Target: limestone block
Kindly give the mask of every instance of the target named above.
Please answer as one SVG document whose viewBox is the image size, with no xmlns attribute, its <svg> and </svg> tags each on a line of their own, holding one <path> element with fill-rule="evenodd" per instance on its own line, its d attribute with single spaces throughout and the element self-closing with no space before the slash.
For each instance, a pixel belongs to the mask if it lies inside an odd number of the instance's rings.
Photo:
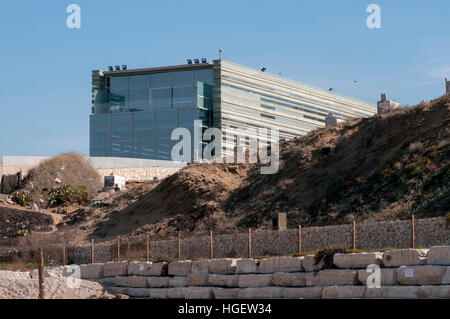
<svg viewBox="0 0 450 319">
<path fill-rule="evenodd" d="M 103 267 L 103 263 L 96 263 L 92 264 L 80 265 L 80 271 L 81 279 L 100 279 L 104 277 Z"/>
<path fill-rule="evenodd" d="M 217 259 L 211 260 L 210 267 L 210 273 L 217 274 L 234 274 L 236 269 L 236 262 L 240 259 L 234 258 L 224 258 L 222 259 Z"/>
<path fill-rule="evenodd" d="M 145 297 L 149 298 L 150 296 L 150 289 L 146 288 L 129 288 L 128 291 L 127 295 L 134 297 Z"/>
<path fill-rule="evenodd" d="M 397 284 L 396 275 L 396 269 L 390 268 L 380 268 L 380 284 L 383 286 L 392 286 Z M 366 269 L 361 269 L 363 270 L 358 270 L 358 279 L 363 285 L 367 286 L 367 278 L 373 273 L 367 271 Z"/>
<path fill-rule="evenodd" d="M 420 286 L 419 289 L 418 294 L 418 298 L 428 298 L 432 299 L 443 298 L 449 299 L 450 297 L 450 285 L 441 285 L 439 286 Z"/>
<path fill-rule="evenodd" d="M 382 253 L 378 252 L 371 253 L 360 253 L 338 254 L 333 255 L 333 262 L 336 267 L 341 268 L 365 268 L 371 264 L 381 265 Z"/>
<path fill-rule="evenodd" d="M 192 261 L 191 272 L 193 274 L 208 274 L 209 272 L 209 267 L 211 263 L 211 260 L 202 260 L 200 261 Z"/>
<path fill-rule="evenodd" d="M 434 246 L 429 249 L 427 256 L 427 264 L 434 265 L 450 265 L 450 246 Z"/>
<path fill-rule="evenodd" d="M 154 288 L 160 288 L 169 287 L 169 283 L 170 277 L 147 277 L 149 287 Z"/>
<path fill-rule="evenodd" d="M 103 267 L 104 277 L 127 276 L 127 272 L 128 262 L 109 262 L 104 264 L 103 263 Z"/>
<path fill-rule="evenodd" d="M 209 299 L 213 298 L 213 288 L 209 287 L 187 287 L 185 297 L 187 299 Z"/>
<path fill-rule="evenodd" d="M 179 261 L 175 262 L 169 263 L 168 268 L 168 274 L 174 276 L 187 276 L 191 271 L 191 261 Z"/>
<path fill-rule="evenodd" d="M 168 297 L 168 288 L 153 288 L 149 289 L 150 298 L 155 299 L 167 299 Z"/>
<path fill-rule="evenodd" d="M 125 276 L 117 276 L 115 277 L 114 277 L 109 280 L 106 281 L 110 283 L 111 283 L 117 286 L 124 287 L 129 287 L 129 277 Z"/>
<path fill-rule="evenodd" d="M 261 287 L 257 288 L 246 288 L 240 289 L 239 294 L 239 299 L 272 299 L 281 298 L 282 294 L 283 288 L 277 287 Z"/>
<path fill-rule="evenodd" d="M 402 285 L 440 285 L 443 278 L 447 267 L 443 266 L 437 266 L 427 265 L 425 266 L 402 266 L 397 269 L 396 273 L 398 282 Z"/>
<path fill-rule="evenodd" d="M 159 263 L 152 263 L 149 274 L 153 276 L 160 276 L 162 273 L 163 267 L 167 265 L 165 262 L 161 262 Z"/>
<path fill-rule="evenodd" d="M 257 273 L 257 269 L 258 267 L 259 261 L 255 259 L 241 259 L 236 261 L 236 273 L 238 274 L 242 274 Z"/>
<path fill-rule="evenodd" d="M 366 288 L 365 297 L 368 298 L 378 298 L 389 299 L 387 298 L 396 299 L 413 299 L 417 298 L 419 287 L 415 286 L 389 286 L 383 287 L 379 288 Z"/>
<path fill-rule="evenodd" d="M 448 267 L 447 267 L 446 271 L 442 279 L 441 284 L 443 285 L 450 284 L 450 266 Z"/>
<path fill-rule="evenodd" d="M 239 287 L 239 275 L 228 275 L 214 274 L 210 274 L 208 277 L 208 281 L 210 286 L 221 287 Z"/>
<path fill-rule="evenodd" d="M 208 286 L 209 279 L 209 275 L 207 274 L 189 274 L 187 277 L 186 282 L 186 286 Z"/>
<path fill-rule="evenodd" d="M 213 294 L 215 299 L 238 299 L 239 297 L 239 293 L 240 289 L 238 288 L 228 288 L 230 289 L 224 288 L 213 288 Z"/>
<path fill-rule="evenodd" d="M 184 287 L 176 287 L 174 288 L 170 288 L 166 291 L 168 291 L 168 298 L 173 299 L 184 299 L 185 297 L 186 289 L 188 288 Z"/>
<path fill-rule="evenodd" d="M 170 278 L 169 283 L 169 287 L 182 287 L 186 286 L 186 284 L 187 278 L 183 276 L 178 276 L 180 277 L 174 277 Z"/>
<path fill-rule="evenodd" d="M 344 299 L 361 298 L 364 296 L 365 292 L 365 287 L 363 286 L 330 286 L 328 287 L 324 287 L 323 289 L 322 298 L 325 299 Z"/>
<path fill-rule="evenodd" d="M 306 282 L 307 286 L 328 286 L 335 285 L 339 286 L 348 285 L 353 285 L 358 283 L 357 274 L 357 270 L 340 269 L 334 270 L 336 269 L 325 269 L 327 270 L 322 270 L 317 273 L 309 273 L 306 277 Z"/>
<path fill-rule="evenodd" d="M 399 249 L 401 250 L 396 250 L 385 252 L 383 254 L 382 260 L 382 264 L 386 267 L 398 267 L 404 265 L 424 265 L 426 262 L 427 249 Z"/>
<path fill-rule="evenodd" d="M 109 287 L 108 289 L 107 287 L 106 293 L 116 294 L 117 295 L 119 294 L 128 295 L 128 290 L 131 288 L 119 287 Z"/>
<path fill-rule="evenodd" d="M 272 279 L 272 284 L 275 286 L 296 287 L 301 287 L 306 286 L 306 277 L 308 273 L 303 272 L 301 273 L 286 273 L 281 272 L 273 274 Z"/>
<path fill-rule="evenodd" d="M 127 271 L 128 275 L 134 275 L 147 276 L 151 275 L 151 271 L 152 262 L 129 262 Z"/>
<path fill-rule="evenodd" d="M 259 273 L 265 273 L 286 272 L 299 272 L 304 271 L 303 262 L 304 257 L 278 257 L 274 258 L 261 259 L 258 270 L 259 270 Z"/>
<path fill-rule="evenodd" d="M 310 272 L 317 271 L 323 269 L 324 265 L 324 263 L 322 259 L 316 266 L 315 263 L 315 255 L 308 255 L 303 257 L 303 267 L 305 271 Z"/>
<path fill-rule="evenodd" d="M 282 292 L 282 296 L 283 298 L 292 299 L 314 299 L 321 298 L 323 288 L 321 287 L 306 287 L 302 288 L 283 288 Z"/>
<path fill-rule="evenodd" d="M 259 274 L 255 275 L 239 275 L 238 283 L 239 287 L 262 287 L 271 286 L 272 284 L 272 274 Z"/>
<path fill-rule="evenodd" d="M 148 288 L 149 286 L 148 281 L 148 277 L 140 276 L 129 276 L 128 279 L 128 283 L 130 287 L 139 288 Z"/>
</svg>

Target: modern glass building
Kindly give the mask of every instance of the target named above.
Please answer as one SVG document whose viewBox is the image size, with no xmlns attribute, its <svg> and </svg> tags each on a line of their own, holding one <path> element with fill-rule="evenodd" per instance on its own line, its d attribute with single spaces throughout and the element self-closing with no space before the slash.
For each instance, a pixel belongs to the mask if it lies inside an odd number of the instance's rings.
<svg viewBox="0 0 450 319">
<path fill-rule="evenodd" d="M 171 131 L 178 127 L 189 128 L 193 139 L 194 121 L 200 119 L 202 128 L 214 127 L 240 136 L 244 128 L 279 128 L 279 139 L 288 139 L 297 136 L 301 136 L 316 128 L 325 126 L 325 116 L 330 113 L 340 119 L 371 116 L 377 112 L 376 105 L 267 73 L 222 60 L 216 60 L 211 63 L 198 63 L 165 67 L 111 71 L 93 70 L 92 75 L 92 113 L 90 117 L 90 156 L 144 158 L 148 159 L 171 160 L 171 150 L 177 141 L 171 141 Z M 224 153 L 232 152 L 234 145 L 228 144 L 224 138 L 222 146 Z"/>
</svg>

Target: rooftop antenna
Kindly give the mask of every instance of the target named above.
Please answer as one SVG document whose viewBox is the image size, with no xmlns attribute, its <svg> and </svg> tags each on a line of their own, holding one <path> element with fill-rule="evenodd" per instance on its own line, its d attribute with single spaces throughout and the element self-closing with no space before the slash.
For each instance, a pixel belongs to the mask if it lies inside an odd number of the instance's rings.
<svg viewBox="0 0 450 319">
<path fill-rule="evenodd" d="M 222 58 L 223 49 L 221 49 L 223 48 L 219 49 L 219 60 L 223 59 Z"/>
</svg>

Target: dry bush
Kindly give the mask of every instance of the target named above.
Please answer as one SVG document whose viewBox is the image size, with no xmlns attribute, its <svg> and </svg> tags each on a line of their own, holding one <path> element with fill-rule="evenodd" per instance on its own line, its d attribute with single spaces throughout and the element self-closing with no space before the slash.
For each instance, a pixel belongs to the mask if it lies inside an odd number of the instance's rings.
<svg viewBox="0 0 450 319">
<path fill-rule="evenodd" d="M 40 206 L 45 206 L 49 204 L 49 194 L 53 188 L 58 188 L 65 185 L 69 185 L 73 187 L 78 187 L 83 186 L 86 188 L 89 198 L 95 196 L 102 187 L 102 180 L 96 169 L 92 167 L 86 158 L 79 154 L 74 152 L 60 154 L 45 161 L 35 168 L 31 170 L 25 179 L 25 184 L 24 189 L 29 190 L 32 194 L 35 202 Z"/>
</svg>

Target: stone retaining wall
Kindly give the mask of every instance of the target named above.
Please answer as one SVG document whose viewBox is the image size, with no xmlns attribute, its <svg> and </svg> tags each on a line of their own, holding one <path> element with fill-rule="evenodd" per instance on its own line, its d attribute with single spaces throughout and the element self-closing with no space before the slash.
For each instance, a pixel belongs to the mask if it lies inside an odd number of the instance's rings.
<svg viewBox="0 0 450 319">
<path fill-rule="evenodd" d="M 386 252 L 347 254 L 334 254 L 332 269 L 324 269 L 324 263 L 314 265 L 315 255 L 299 257 L 279 257 L 260 259 L 246 259 L 232 258 L 190 261 L 179 261 L 170 263 L 134 262 L 115 262 L 80 265 L 81 278 L 99 281 L 103 284 L 106 290 L 111 293 L 128 295 L 132 297 L 157 299 L 166 298 L 207 299 L 238 298 L 242 299 L 257 298 L 323 298 L 327 299 L 348 298 L 450 298 L 450 246 L 436 246 L 423 250 L 405 249 Z M 367 265 L 379 265 L 380 283 L 379 287 L 373 287 L 371 279 L 372 273 L 367 270 Z"/>
</svg>

